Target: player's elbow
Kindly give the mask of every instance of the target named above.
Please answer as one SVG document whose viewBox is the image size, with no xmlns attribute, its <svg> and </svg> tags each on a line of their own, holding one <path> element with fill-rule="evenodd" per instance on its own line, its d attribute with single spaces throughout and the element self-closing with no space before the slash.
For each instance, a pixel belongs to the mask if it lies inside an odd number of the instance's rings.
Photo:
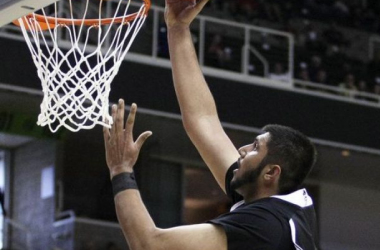
<svg viewBox="0 0 380 250">
<path fill-rule="evenodd" d="M 193 132 L 195 128 L 195 124 L 196 125 L 195 121 L 190 119 L 186 119 L 184 116 L 182 120 L 183 122 L 183 126 L 185 130 L 188 134 Z"/>
<path fill-rule="evenodd" d="M 147 232 L 146 232 L 144 237 L 139 236 L 135 237 L 132 239 L 128 239 L 129 245 L 130 250 L 168 250 L 162 247 L 162 245 L 164 236 L 159 228 L 155 228 Z"/>
<path fill-rule="evenodd" d="M 218 122 L 217 117 L 212 116 L 208 115 L 203 115 L 201 116 L 191 116 L 193 117 L 186 116 L 182 116 L 183 125 L 185 129 L 188 134 L 197 134 L 209 127 L 216 122 Z"/>
</svg>

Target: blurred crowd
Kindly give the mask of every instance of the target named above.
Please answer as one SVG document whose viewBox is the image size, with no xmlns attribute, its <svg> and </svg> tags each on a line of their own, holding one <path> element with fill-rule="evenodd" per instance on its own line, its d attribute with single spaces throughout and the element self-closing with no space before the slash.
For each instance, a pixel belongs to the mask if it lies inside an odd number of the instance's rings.
<svg viewBox="0 0 380 250">
<path fill-rule="evenodd" d="M 213 8 L 230 14 L 232 18 L 238 21 L 253 21 L 256 19 L 264 19 L 276 22 L 285 23 L 291 19 L 298 18 L 306 18 L 312 20 L 318 20 L 324 22 L 335 22 L 341 25 L 362 29 L 372 32 L 376 32 L 380 31 L 380 23 L 378 17 L 380 13 L 380 5 L 379 1 L 373 0 L 294 0 L 290 1 L 272 0 L 213 0 L 209 2 Z"/>
<path fill-rule="evenodd" d="M 272 0 L 211 0 L 208 7 L 231 20 L 253 24 L 262 24 L 263 20 L 274 23 L 283 30 L 293 33 L 296 38 L 295 63 L 296 61 L 294 76 L 298 79 L 342 88 L 348 90 L 354 90 L 363 92 L 380 94 L 380 53 L 374 53 L 372 60 L 362 60 L 348 56 L 347 52 L 350 48 L 353 41 L 347 38 L 341 27 L 355 29 L 372 33 L 380 33 L 380 1 L 370 0 L 297 0 L 290 1 Z M 231 51 L 228 46 L 220 47 L 213 58 L 222 64 L 226 65 L 231 57 Z M 213 43 L 220 44 L 223 38 L 218 35 Z M 214 45 L 208 50 L 211 55 L 216 46 Z M 276 66 L 272 68 L 277 70 L 279 62 L 271 62 Z M 294 20 L 303 25 L 294 26 Z M 323 24 L 316 27 L 316 23 Z M 287 72 L 282 72 L 283 77 Z"/>
</svg>

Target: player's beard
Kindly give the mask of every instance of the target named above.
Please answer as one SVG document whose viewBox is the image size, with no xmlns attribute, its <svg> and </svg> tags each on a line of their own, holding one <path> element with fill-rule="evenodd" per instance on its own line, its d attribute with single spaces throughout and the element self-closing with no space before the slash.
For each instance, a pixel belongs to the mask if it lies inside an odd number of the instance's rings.
<svg viewBox="0 0 380 250">
<path fill-rule="evenodd" d="M 263 168 L 267 165 L 265 157 L 258 165 L 256 168 L 248 170 L 245 174 L 238 178 L 233 178 L 230 183 L 231 188 L 232 190 L 236 190 L 248 184 L 253 185 L 257 190 L 257 183 L 259 176 L 263 169 Z"/>
</svg>

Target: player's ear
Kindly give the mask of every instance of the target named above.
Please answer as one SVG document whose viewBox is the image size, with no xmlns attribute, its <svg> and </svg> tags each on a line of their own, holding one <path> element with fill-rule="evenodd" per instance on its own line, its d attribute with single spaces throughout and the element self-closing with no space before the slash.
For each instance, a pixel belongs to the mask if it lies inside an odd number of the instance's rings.
<svg viewBox="0 0 380 250">
<path fill-rule="evenodd" d="M 274 180 L 280 176 L 281 172 L 281 167 L 278 165 L 273 165 L 271 164 L 266 166 L 264 175 L 264 179 L 270 181 L 270 180 Z"/>
</svg>

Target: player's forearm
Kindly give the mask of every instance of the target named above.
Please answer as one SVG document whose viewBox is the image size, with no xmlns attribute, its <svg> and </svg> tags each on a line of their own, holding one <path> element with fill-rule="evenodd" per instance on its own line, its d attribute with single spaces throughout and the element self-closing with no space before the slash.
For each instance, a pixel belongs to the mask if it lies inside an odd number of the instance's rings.
<svg viewBox="0 0 380 250">
<path fill-rule="evenodd" d="M 230 165 L 239 157 L 237 150 L 225 133 L 223 129 L 218 116 L 214 99 L 206 82 L 201 71 L 196 54 L 189 29 L 183 28 L 168 30 L 168 38 L 173 71 L 174 84 L 178 100 L 181 108 L 183 124 L 191 140 L 223 190 L 225 189 L 225 174 Z"/>
<path fill-rule="evenodd" d="M 134 189 L 130 189 L 122 192 L 116 195 L 115 200 L 116 211 L 119 222 L 122 229 L 125 237 L 127 240 L 131 250 L 141 250 L 139 249 L 149 250 L 154 245 L 153 241 L 155 240 L 158 231 L 145 206 L 142 201 L 139 191 Z"/>
<path fill-rule="evenodd" d="M 197 56 L 194 47 L 190 31 L 188 28 L 176 29 L 168 30 L 168 39 L 170 51 L 170 56 L 172 64 L 172 68 L 174 84 L 177 96 L 185 123 L 187 120 L 196 121 L 195 117 L 201 117 L 207 115 L 217 116 L 215 104 L 213 97 L 204 78 L 203 74 L 199 65 Z"/>
</svg>

